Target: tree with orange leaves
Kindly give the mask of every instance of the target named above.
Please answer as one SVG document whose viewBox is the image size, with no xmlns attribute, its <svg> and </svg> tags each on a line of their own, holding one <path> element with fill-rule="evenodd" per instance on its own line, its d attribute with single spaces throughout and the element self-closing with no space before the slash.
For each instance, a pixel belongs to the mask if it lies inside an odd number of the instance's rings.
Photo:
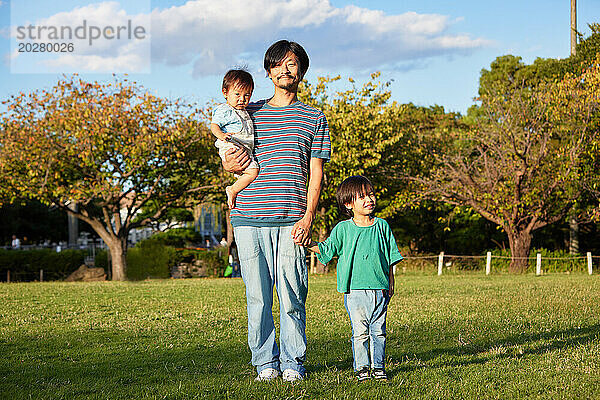
<svg viewBox="0 0 600 400">
<path fill-rule="evenodd" d="M 7 202 L 22 198 L 36 199 L 56 206 L 88 223 L 106 243 L 111 255 L 113 280 L 126 280 L 127 237 L 130 231 L 160 219 L 170 208 L 184 206 L 191 198 L 202 199 L 217 186 L 219 161 L 212 148 L 212 136 L 202 121 L 204 117 L 202 110 L 190 105 L 154 96 L 136 83 L 123 78 L 110 83 L 87 82 L 75 76 L 59 81 L 52 89 L 14 95 L 3 102 L 7 108 L 0 116 L 0 198 Z M 141 208 L 152 207 L 153 213 L 142 218 L 135 218 Z"/>
<path fill-rule="evenodd" d="M 591 182 L 597 182 L 597 172 L 589 168 L 589 153 L 600 142 L 600 133 L 594 119 L 600 111 L 600 57 L 586 69 L 578 74 L 566 74 L 564 78 L 530 87 L 523 82 L 515 82 L 481 92 L 480 117 L 467 132 L 452 132 L 445 149 L 435 155 L 436 165 L 428 176 L 410 177 L 416 188 L 415 194 L 419 197 L 471 208 L 485 218 L 501 227 L 508 237 L 512 257 L 509 270 L 516 273 L 524 272 L 527 267 L 533 232 L 548 225 L 563 220 L 573 205 L 585 192 Z"/>
</svg>

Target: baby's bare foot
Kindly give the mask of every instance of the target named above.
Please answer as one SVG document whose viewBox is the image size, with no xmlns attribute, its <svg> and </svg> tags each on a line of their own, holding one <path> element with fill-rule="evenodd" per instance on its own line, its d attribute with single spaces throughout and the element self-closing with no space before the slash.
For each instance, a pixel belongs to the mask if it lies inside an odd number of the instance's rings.
<svg viewBox="0 0 600 400">
<path fill-rule="evenodd" d="M 227 186 L 226 189 L 227 199 L 227 203 L 230 209 L 232 209 L 235 207 L 236 193 L 234 193 L 232 186 Z"/>
</svg>

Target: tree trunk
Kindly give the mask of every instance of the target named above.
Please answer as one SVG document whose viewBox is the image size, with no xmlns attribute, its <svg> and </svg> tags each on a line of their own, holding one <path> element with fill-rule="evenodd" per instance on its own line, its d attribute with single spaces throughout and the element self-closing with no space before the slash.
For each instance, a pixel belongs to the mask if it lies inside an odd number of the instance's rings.
<svg viewBox="0 0 600 400">
<path fill-rule="evenodd" d="M 108 255 L 109 267 L 108 276 L 110 280 L 123 281 L 127 279 L 126 271 L 127 269 L 126 261 L 127 245 L 127 239 L 129 231 L 128 227 L 121 226 L 121 219 L 119 213 L 112 213 L 113 219 L 108 219 L 108 213 L 104 209 L 106 218 L 98 218 L 90 217 L 91 212 L 84 207 L 80 206 L 79 212 L 75 213 L 72 209 L 66 207 L 66 211 L 90 225 L 101 238 L 108 248 Z M 114 225 L 121 228 L 114 229 Z M 110 229 L 106 227 L 110 225 Z"/>
<path fill-rule="evenodd" d="M 572 255 L 576 255 L 580 253 L 579 246 L 579 226 L 576 218 L 572 216 L 569 220 L 569 253 Z"/>
<path fill-rule="evenodd" d="M 511 254 L 511 260 L 509 268 L 509 272 L 514 273 L 523 273 L 526 271 L 528 264 L 528 259 L 531 245 L 532 235 L 528 232 L 513 232 L 509 231 L 509 242 Z"/>
<path fill-rule="evenodd" d="M 231 223 L 230 212 L 230 211 L 225 204 L 224 210 L 225 208 L 226 231 L 226 235 L 227 245 L 230 246 L 234 239 L 233 227 Z"/>
<path fill-rule="evenodd" d="M 78 243 L 79 231 L 79 220 L 76 215 L 78 205 L 75 201 L 71 201 L 68 206 L 74 213 L 67 213 L 68 235 L 68 244 L 69 248 L 76 248 Z"/>
<path fill-rule="evenodd" d="M 107 244 L 110 252 L 111 257 L 111 261 L 112 281 L 124 281 L 127 279 L 126 274 L 127 265 L 126 260 L 126 241 L 121 239 L 116 239 Z"/>
</svg>

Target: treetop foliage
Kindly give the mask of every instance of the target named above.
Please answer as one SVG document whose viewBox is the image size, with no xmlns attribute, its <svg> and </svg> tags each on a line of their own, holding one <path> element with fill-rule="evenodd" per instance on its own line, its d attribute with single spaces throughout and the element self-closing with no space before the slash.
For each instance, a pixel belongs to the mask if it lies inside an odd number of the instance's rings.
<svg viewBox="0 0 600 400">
<path fill-rule="evenodd" d="M 204 122 L 203 110 L 194 105 L 158 97 L 125 77 L 108 83 L 87 82 L 75 75 L 61 80 L 51 89 L 13 95 L 3 102 L 8 110 L 0 115 L 0 133 L 2 137 L 0 148 L 0 198 L 10 201 L 20 198 L 29 198 L 57 206 L 87 222 L 110 247 L 114 268 L 116 258 L 124 259 L 127 235 L 131 229 L 149 224 L 163 216 L 171 207 L 184 206 L 193 196 L 200 200 L 218 185 L 219 159 L 212 147 L 213 139 Z M 139 211 L 146 206 L 154 211 L 143 218 L 135 218 Z M 113 271 L 113 276 L 125 277 L 123 265 L 122 271 Z"/>
</svg>

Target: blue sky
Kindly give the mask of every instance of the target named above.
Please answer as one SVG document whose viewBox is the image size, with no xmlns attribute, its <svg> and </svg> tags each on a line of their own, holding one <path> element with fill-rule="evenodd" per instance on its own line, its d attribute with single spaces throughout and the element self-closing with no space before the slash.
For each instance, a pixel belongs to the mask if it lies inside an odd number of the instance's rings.
<svg viewBox="0 0 600 400">
<path fill-rule="evenodd" d="M 392 80 L 392 99 L 401 102 L 411 102 L 424 106 L 439 104 L 452 111 L 466 112 L 477 92 L 480 71 L 498 56 L 508 54 L 520 55 L 528 64 L 538 57 L 566 58 L 569 54 L 569 0 L 544 0 L 489 2 L 474 1 L 358 0 L 263 0 L 259 2 L 236 0 L 212 0 L 178 1 L 156 0 L 77 1 L 20 0 L 16 3 L 0 0 L 0 50 L 2 57 L 0 68 L 0 99 L 13 93 L 51 87 L 64 72 L 87 71 L 102 67 L 105 71 L 140 70 L 149 73 L 129 73 L 134 79 L 158 95 L 182 98 L 202 104 L 213 101 L 221 101 L 220 88 L 223 73 L 230 67 L 245 63 L 254 76 L 256 87 L 253 99 L 265 98 L 271 94 L 272 86 L 261 69 L 263 53 L 271 43 L 281 38 L 299 41 L 312 58 L 307 80 L 314 81 L 317 76 L 341 74 L 343 78 L 352 77 L 361 83 L 374 71 L 381 71 L 383 80 Z M 42 55 L 25 54 L 11 58 L 11 27 L 28 23 L 49 25 L 71 20 L 74 25 L 82 15 L 94 15 L 99 25 L 130 19 L 149 28 L 149 37 L 133 46 L 131 41 L 100 41 L 79 57 L 58 60 L 54 67 L 40 66 Z M 600 0 L 579 0 L 578 5 L 578 30 L 589 35 L 588 23 L 600 21 Z M 111 80 L 111 74 L 83 72 L 82 77 L 92 80 Z M 17 71 L 43 71 L 47 73 L 13 73 Z M 150 45 L 151 53 L 147 52 L 140 43 Z"/>
</svg>

